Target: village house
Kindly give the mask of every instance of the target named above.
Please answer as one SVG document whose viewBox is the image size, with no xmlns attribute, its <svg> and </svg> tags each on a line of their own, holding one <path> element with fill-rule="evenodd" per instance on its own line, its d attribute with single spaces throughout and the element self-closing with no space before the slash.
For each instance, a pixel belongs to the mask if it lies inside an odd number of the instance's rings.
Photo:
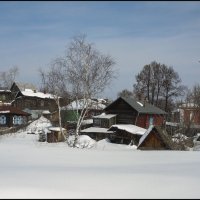
<svg viewBox="0 0 200 200">
<path fill-rule="evenodd" d="M 56 102 L 56 97 L 51 94 L 40 92 L 33 88 L 32 89 L 23 87 L 20 87 L 15 83 L 14 82 L 11 88 L 11 91 L 15 96 L 14 100 L 11 103 L 13 106 L 18 108 L 26 112 L 30 113 L 33 119 L 40 117 L 44 112 L 52 113 L 58 109 L 58 106 Z M 62 98 L 61 100 L 61 106 L 62 104 Z"/>
<path fill-rule="evenodd" d="M 157 107 L 150 104 L 144 101 L 144 102 L 131 98 L 119 97 L 104 109 L 105 114 L 115 114 L 116 116 L 116 124 L 132 124 L 146 129 L 147 128 L 151 125 L 161 126 L 164 124 L 166 112 L 162 110 Z"/>
<path fill-rule="evenodd" d="M 1 105 L 0 108 L 0 127 L 11 127 L 23 125 L 27 123 L 29 118 L 30 114 L 19 109 L 15 107 L 6 105 Z"/>
</svg>

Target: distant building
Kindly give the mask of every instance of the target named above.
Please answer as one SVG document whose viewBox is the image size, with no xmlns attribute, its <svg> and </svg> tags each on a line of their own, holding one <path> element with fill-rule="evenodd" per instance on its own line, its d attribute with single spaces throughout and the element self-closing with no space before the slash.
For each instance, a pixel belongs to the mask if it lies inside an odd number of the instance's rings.
<svg viewBox="0 0 200 200">
<path fill-rule="evenodd" d="M 195 103 L 184 103 L 179 106 L 178 109 L 174 110 L 172 113 L 172 122 L 178 123 L 183 126 L 190 126 L 192 128 L 200 128 L 200 108 L 199 106 L 194 104 Z"/>
<path fill-rule="evenodd" d="M 78 118 L 83 109 L 85 109 L 85 104 L 84 99 L 80 99 L 77 101 L 72 101 L 71 103 L 64 107 L 62 107 L 62 111 L 66 110 L 67 116 L 66 120 L 73 121 L 71 120 L 76 121 Z M 93 117 L 94 116 L 101 114 L 104 108 L 106 107 L 105 104 L 102 103 L 102 101 L 98 101 L 93 99 L 88 99 L 88 110 L 86 114 L 85 119 L 88 119 Z"/>
</svg>

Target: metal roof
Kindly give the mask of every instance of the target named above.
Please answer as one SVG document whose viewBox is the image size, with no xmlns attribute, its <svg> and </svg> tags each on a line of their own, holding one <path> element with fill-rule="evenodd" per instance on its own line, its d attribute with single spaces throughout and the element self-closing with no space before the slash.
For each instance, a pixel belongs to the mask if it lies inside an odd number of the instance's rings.
<svg viewBox="0 0 200 200">
<path fill-rule="evenodd" d="M 146 102 L 139 101 L 135 99 L 128 97 L 130 98 L 124 97 L 119 97 L 119 98 L 106 107 L 105 110 L 111 105 L 115 102 L 119 100 L 121 98 L 123 100 L 139 113 L 148 114 L 167 114 L 166 112 L 155 106 L 153 106 L 153 105 Z"/>
</svg>

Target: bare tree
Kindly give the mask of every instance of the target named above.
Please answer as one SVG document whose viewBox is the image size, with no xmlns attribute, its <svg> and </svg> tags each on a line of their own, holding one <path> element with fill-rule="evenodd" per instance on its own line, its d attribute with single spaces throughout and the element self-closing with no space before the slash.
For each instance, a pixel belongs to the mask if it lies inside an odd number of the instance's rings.
<svg viewBox="0 0 200 200">
<path fill-rule="evenodd" d="M 184 94 L 185 86 L 181 85 L 181 80 L 177 72 L 174 71 L 173 67 L 169 67 L 163 64 L 158 63 L 154 61 L 149 64 L 150 65 L 145 65 L 141 71 L 137 76 L 136 74 L 136 82 L 133 86 L 135 95 L 139 98 L 141 96 L 142 96 L 147 99 L 148 102 L 152 104 L 157 106 L 166 111 L 170 111 L 169 107 L 169 103 L 171 104 L 173 98 L 180 96 Z M 162 103 L 165 102 L 164 104 Z"/>
<path fill-rule="evenodd" d="M 15 66 L 11 68 L 7 71 L 1 72 L 0 75 L 0 82 L 1 86 L 8 88 L 10 88 L 13 83 L 14 82 L 16 78 L 19 73 L 19 68 L 16 66 Z"/>
<path fill-rule="evenodd" d="M 111 57 L 111 56 L 100 53 L 94 46 L 94 45 L 86 41 L 86 35 L 82 34 L 73 38 L 68 47 L 65 56 L 56 59 L 52 64 L 49 72 L 46 72 L 41 69 L 39 71 L 42 83 L 42 90 L 50 92 L 57 95 L 61 95 L 65 90 L 69 96 L 71 100 L 75 100 L 77 104 L 80 99 L 82 100 L 82 108 L 81 112 L 78 116 L 75 134 L 75 139 L 73 145 L 74 148 L 77 142 L 82 122 L 84 118 L 88 111 L 88 109 L 91 105 L 91 99 L 96 96 L 101 94 L 115 76 L 115 71 L 113 67 L 115 63 Z"/>
<path fill-rule="evenodd" d="M 75 135 L 74 146 L 75 147 L 79 134 L 82 122 L 87 112 L 90 105 L 90 99 L 102 93 L 104 90 L 115 76 L 115 72 L 113 68 L 115 63 L 112 58 L 108 55 L 104 55 L 97 50 L 94 45 L 86 41 L 86 35 L 81 34 L 73 38 L 70 44 L 65 58 L 66 70 L 66 74 L 69 84 L 71 90 L 71 94 L 73 95 L 75 100 L 78 100 L 79 96 L 82 96 L 83 102 L 83 108 L 80 114 L 78 119 L 77 124 Z"/>
<path fill-rule="evenodd" d="M 165 111 L 168 111 L 168 103 L 170 99 L 170 98 L 179 96 L 184 95 L 184 92 L 186 88 L 185 86 L 181 85 L 181 80 L 177 72 L 174 71 L 173 67 L 168 67 L 164 65 L 163 64 L 162 72 L 164 76 L 163 79 L 162 86 L 163 90 L 162 92 L 163 96 L 165 99 Z"/>
<path fill-rule="evenodd" d="M 55 59 L 57 60 L 52 61 L 50 68 L 48 72 L 43 71 L 45 70 L 39 69 L 40 78 L 41 76 L 42 85 L 41 89 L 45 92 L 47 92 L 51 93 L 58 106 L 59 119 L 59 123 L 60 131 L 65 139 L 65 135 L 63 133 L 61 118 L 61 108 L 60 101 L 62 96 L 63 98 L 63 94 L 65 94 L 67 93 L 66 84 L 66 79 L 63 70 L 62 61 L 61 63 L 59 59 Z"/>
<path fill-rule="evenodd" d="M 133 97 L 133 92 L 126 89 L 122 90 L 122 91 L 118 93 L 118 96 L 127 97 Z"/>
</svg>

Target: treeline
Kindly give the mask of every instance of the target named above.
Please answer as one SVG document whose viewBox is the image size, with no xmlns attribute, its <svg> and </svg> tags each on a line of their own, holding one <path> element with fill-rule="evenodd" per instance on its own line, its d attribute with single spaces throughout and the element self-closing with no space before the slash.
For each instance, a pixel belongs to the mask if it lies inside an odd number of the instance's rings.
<svg viewBox="0 0 200 200">
<path fill-rule="evenodd" d="M 131 96 L 138 99 L 148 102 L 164 110 L 169 113 L 179 105 L 183 102 L 187 102 L 194 103 L 200 106 L 200 84 L 195 84 L 192 89 L 190 89 L 182 83 L 182 81 L 179 76 L 178 72 L 175 71 L 173 67 L 153 61 L 149 64 L 145 65 L 139 73 L 135 77 L 135 82 L 133 85 L 133 91 L 128 91 L 130 90 L 125 89 L 118 93 L 118 96 L 127 96 L 125 97 Z"/>
</svg>

